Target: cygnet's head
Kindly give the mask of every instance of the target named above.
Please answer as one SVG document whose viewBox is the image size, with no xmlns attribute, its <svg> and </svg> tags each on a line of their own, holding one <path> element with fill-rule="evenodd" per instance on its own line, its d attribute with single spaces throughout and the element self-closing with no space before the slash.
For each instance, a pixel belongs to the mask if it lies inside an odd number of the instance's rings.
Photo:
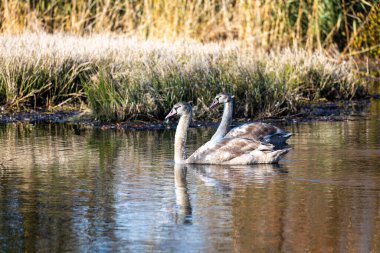
<svg viewBox="0 0 380 253">
<path fill-rule="evenodd" d="M 177 115 L 181 116 L 182 115 L 191 113 L 192 108 L 190 104 L 186 102 L 180 102 L 176 104 L 175 104 L 170 112 L 165 118 L 166 119 L 168 119 Z"/>
<path fill-rule="evenodd" d="M 212 103 L 209 107 L 211 109 L 216 107 L 220 104 L 232 102 L 233 96 L 232 96 L 228 93 L 219 93 L 214 99 Z"/>
</svg>

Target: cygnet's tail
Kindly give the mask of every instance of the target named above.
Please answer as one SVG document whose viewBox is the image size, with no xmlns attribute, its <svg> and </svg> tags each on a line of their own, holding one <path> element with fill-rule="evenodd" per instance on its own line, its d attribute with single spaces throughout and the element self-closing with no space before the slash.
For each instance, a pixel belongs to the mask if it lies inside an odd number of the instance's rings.
<svg viewBox="0 0 380 253">
<path fill-rule="evenodd" d="M 286 148 L 284 149 L 276 150 L 272 152 L 271 152 L 267 155 L 270 156 L 270 163 L 278 163 L 281 158 L 291 150 L 291 148 Z"/>
<path fill-rule="evenodd" d="M 286 140 L 290 138 L 293 134 L 288 132 L 287 132 L 281 136 L 284 138 L 284 142 L 286 142 Z"/>
<path fill-rule="evenodd" d="M 293 134 L 292 133 L 284 132 L 279 132 L 281 133 L 277 133 L 270 135 L 268 135 L 262 138 L 262 141 L 266 143 L 270 143 L 276 146 L 278 148 L 287 145 L 286 142 Z"/>
</svg>

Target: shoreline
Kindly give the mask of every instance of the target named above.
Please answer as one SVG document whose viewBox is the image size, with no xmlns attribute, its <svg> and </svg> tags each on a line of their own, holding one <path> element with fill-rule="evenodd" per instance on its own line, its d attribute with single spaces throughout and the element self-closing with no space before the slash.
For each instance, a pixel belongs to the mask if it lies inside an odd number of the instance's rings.
<svg viewBox="0 0 380 253">
<path fill-rule="evenodd" d="M 175 129 L 177 121 L 173 120 L 167 123 L 162 120 L 155 119 L 151 121 L 144 121 L 140 120 L 105 122 L 92 118 L 89 114 L 84 111 L 76 110 L 64 110 L 50 111 L 42 110 L 27 110 L 15 112 L 3 111 L 0 115 L 0 125 L 15 124 L 19 123 L 24 124 L 65 124 L 77 126 L 81 128 L 91 128 L 105 130 L 110 129 L 123 130 L 156 130 Z M 253 118 L 236 118 L 233 123 L 234 126 L 239 124 L 259 121 L 262 122 L 280 124 L 287 124 L 320 121 L 333 121 L 356 120 L 365 118 L 371 101 L 379 101 L 379 96 L 375 95 L 370 99 L 350 101 L 326 102 L 302 106 L 297 113 L 279 117 Z M 216 127 L 220 119 L 216 121 L 206 120 L 194 121 L 191 126 L 196 128 L 201 127 Z"/>
</svg>

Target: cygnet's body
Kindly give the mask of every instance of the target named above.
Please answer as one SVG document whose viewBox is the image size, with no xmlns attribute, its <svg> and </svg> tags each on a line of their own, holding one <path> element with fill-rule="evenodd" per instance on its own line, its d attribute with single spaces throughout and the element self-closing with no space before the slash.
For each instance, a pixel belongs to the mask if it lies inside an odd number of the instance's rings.
<svg viewBox="0 0 380 253">
<path fill-rule="evenodd" d="M 286 140 L 293 135 L 277 127 L 270 124 L 264 123 L 250 123 L 239 126 L 230 130 L 233 114 L 233 98 L 230 94 L 226 93 L 220 93 L 214 98 L 213 102 L 210 106 L 210 108 L 216 107 L 220 104 L 224 104 L 224 109 L 221 123 L 212 138 L 212 140 L 216 140 L 222 138 L 243 138 L 252 139 L 272 144 L 279 147 L 286 145 Z"/>
<path fill-rule="evenodd" d="M 166 117 L 166 119 L 178 114 L 180 118 L 176 131 L 175 138 L 174 159 L 176 163 L 212 164 L 242 164 L 240 165 L 263 163 L 276 163 L 291 149 L 274 150 L 274 146 L 269 144 L 265 144 L 257 140 L 241 138 L 232 138 L 220 137 L 212 139 L 196 150 L 188 159 L 186 155 L 186 147 L 187 133 L 192 117 L 192 108 L 190 104 L 183 102 L 175 104 L 171 112 Z"/>
</svg>

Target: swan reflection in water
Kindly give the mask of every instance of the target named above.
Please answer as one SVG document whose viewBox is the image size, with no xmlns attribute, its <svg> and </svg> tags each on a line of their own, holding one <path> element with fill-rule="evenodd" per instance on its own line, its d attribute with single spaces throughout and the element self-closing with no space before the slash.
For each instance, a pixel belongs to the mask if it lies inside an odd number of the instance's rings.
<svg viewBox="0 0 380 253">
<path fill-rule="evenodd" d="M 232 165 L 228 166 L 224 165 L 197 165 L 188 165 L 189 168 L 195 172 L 198 176 L 206 185 L 215 187 L 219 189 L 224 191 L 228 191 L 232 189 L 239 188 L 243 187 L 247 185 L 258 184 L 263 184 L 274 177 L 280 174 L 286 174 L 288 173 L 287 169 L 283 168 L 278 164 L 268 164 L 246 165 Z"/>
<path fill-rule="evenodd" d="M 174 167 L 175 192 L 176 200 L 176 206 L 177 204 L 176 211 L 175 220 L 176 224 L 192 224 L 192 210 L 189 196 L 187 183 L 186 179 L 187 169 L 186 165 L 182 164 L 175 164 Z"/>
<path fill-rule="evenodd" d="M 288 173 L 287 169 L 283 168 L 278 164 L 237 165 L 216 165 L 194 164 L 175 164 L 174 167 L 175 192 L 176 202 L 176 209 L 175 220 L 176 224 L 192 224 L 192 211 L 187 182 L 187 171 L 188 169 L 196 175 L 207 186 L 213 187 L 218 192 L 227 195 L 235 189 L 250 185 L 257 184 L 261 185 L 279 175 Z"/>
</svg>

